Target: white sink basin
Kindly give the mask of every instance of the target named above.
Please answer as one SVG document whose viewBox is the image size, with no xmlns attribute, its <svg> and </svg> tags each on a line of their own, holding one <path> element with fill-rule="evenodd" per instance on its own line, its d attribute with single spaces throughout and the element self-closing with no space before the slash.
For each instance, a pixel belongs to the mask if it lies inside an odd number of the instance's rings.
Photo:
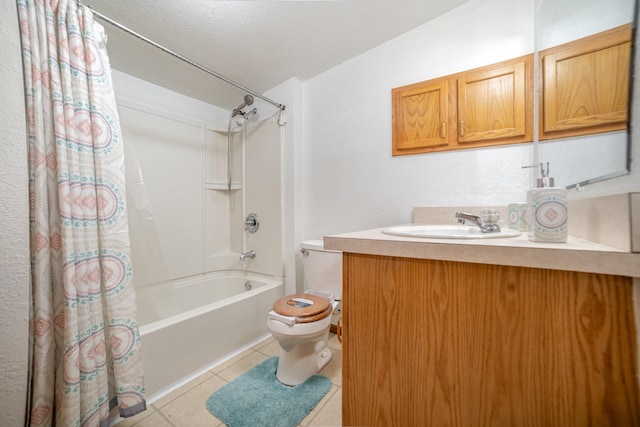
<svg viewBox="0 0 640 427">
<path fill-rule="evenodd" d="M 382 229 L 382 233 L 392 235 L 408 237 L 437 238 L 460 239 L 478 239 L 499 238 L 516 237 L 520 235 L 520 231 L 504 228 L 499 232 L 483 233 L 477 226 L 451 225 L 425 225 L 415 224 L 411 225 L 395 226 Z"/>
</svg>

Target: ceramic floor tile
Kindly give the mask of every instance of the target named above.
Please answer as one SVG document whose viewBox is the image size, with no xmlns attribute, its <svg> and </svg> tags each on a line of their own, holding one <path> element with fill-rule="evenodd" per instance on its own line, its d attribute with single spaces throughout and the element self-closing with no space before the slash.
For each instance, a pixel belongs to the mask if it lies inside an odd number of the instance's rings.
<svg viewBox="0 0 640 427">
<path fill-rule="evenodd" d="M 208 380 L 199 384 L 158 410 L 161 413 L 174 424 L 179 427 L 186 426 L 216 426 L 222 423 L 208 411 L 206 407 L 206 402 L 209 396 L 228 383 L 216 375 Z"/>
<path fill-rule="evenodd" d="M 256 352 L 252 349 L 248 349 L 235 356 L 223 363 L 211 369 L 210 371 L 216 374 L 228 368 L 246 357 Z"/>
<path fill-rule="evenodd" d="M 327 346 L 331 348 L 331 349 L 342 350 L 342 345 L 335 334 L 330 334 L 329 339 L 327 343 Z"/>
<path fill-rule="evenodd" d="M 242 359 L 237 362 L 226 369 L 220 372 L 218 372 L 218 376 L 229 382 L 233 381 L 236 378 L 262 362 L 268 358 L 267 356 L 259 352 L 253 352 L 253 353 Z"/>
<path fill-rule="evenodd" d="M 335 393 L 337 391 L 337 387 L 332 385 L 331 389 L 328 392 L 303 420 L 299 425 L 299 427 L 304 427 L 308 426 L 310 422 L 314 419 L 329 400 Z"/>
<path fill-rule="evenodd" d="M 183 394 L 187 392 L 199 384 L 207 380 L 211 379 L 214 375 L 210 372 L 206 372 L 192 380 L 173 391 L 153 402 L 153 405 L 160 409 L 162 407 Z"/>
<path fill-rule="evenodd" d="M 341 386 L 342 384 L 342 352 L 338 350 L 332 349 L 332 359 L 319 373 L 329 378 L 334 385 Z"/>
<path fill-rule="evenodd" d="M 280 352 L 280 347 L 279 343 L 275 340 L 273 340 L 273 341 L 266 345 L 260 348 L 258 351 L 267 355 L 270 357 L 275 356 L 279 356 Z"/>
<path fill-rule="evenodd" d="M 317 413 L 310 421 L 307 425 L 310 427 L 320 426 L 327 427 L 337 427 L 342 425 L 341 411 L 342 403 L 342 389 L 338 388 L 334 394 L 329 397 L 327 402 L 322 406 L 319 409 Z"/>
<path fill-rule="evenodd" d="M 251 349 L 255 350 L 259 350 L 263 347 L 270 344 L 276 340 L 271 336 L 267 338 L 251 347 Z"/>
</svg>

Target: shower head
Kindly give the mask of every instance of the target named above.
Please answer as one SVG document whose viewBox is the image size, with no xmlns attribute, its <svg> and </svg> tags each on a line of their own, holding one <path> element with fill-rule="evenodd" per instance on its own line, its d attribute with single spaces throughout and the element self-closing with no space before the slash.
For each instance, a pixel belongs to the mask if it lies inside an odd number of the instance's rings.
<svg viewBox="0 0 640 427">
<path fill-rule="evenodd" d="M 248 94 L 244 96 L 244 102 L 234 109 L 232 113 L 232 117 L 234 117 L 239 114 L 243 114 L 241 110 L 241 109 L 245 107 L 253 104 L 254 100 L 253 96 L 252 96 Z"/>
</svg>

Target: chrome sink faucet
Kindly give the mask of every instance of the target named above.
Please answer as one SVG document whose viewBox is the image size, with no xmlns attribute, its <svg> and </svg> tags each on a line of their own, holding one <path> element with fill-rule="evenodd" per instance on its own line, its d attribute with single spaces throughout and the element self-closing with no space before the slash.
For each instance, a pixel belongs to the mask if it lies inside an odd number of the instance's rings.
<svg viewBox="0 0 640 427">
<path fill-rule="evenodd" d="M 499 225 L 496 223 L 484 222 L 481 216 L 476 215 L 462 212 L 456 212 L 455 216 L 459 223 L 463 224 L 467 221 L 469 221 L 476 225 L 480 228 L 481 232 L 486 233 L 499 232 L 501 231 Z"/>
<path fill-rule="evenodd" d="M 242 252 L 240 255 L 240 261 L 244 261 L 247 258 L 255 258 L 256 254 L 254 250 L 248 250 L 250 251 Z"/>
</svg>

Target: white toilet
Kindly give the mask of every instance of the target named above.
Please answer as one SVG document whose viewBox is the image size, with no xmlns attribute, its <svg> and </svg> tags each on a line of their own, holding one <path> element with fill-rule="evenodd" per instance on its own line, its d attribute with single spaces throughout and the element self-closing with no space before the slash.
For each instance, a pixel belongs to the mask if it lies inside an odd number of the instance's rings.
<svg viewBox="0 0 640 427">
<path fill-rule="evenodd" d="M 342 298 L 342 252 L 324 250 L 323 240 L 310 240 L 301 242 L 301 251 L 303 255 L 303 269 L 308 289 L 305 293 L 288 295 L 275 302 L 272 310 L 268 315 L 267 326 L 274 338 L 278 341 L 281 348 L 276 375 L 277 379 L 282 383 L 291 386 L 300 384 L 324 367 L 332 358 L 331 350 L 326 346 L 333 312 Z"/>
</svg>

